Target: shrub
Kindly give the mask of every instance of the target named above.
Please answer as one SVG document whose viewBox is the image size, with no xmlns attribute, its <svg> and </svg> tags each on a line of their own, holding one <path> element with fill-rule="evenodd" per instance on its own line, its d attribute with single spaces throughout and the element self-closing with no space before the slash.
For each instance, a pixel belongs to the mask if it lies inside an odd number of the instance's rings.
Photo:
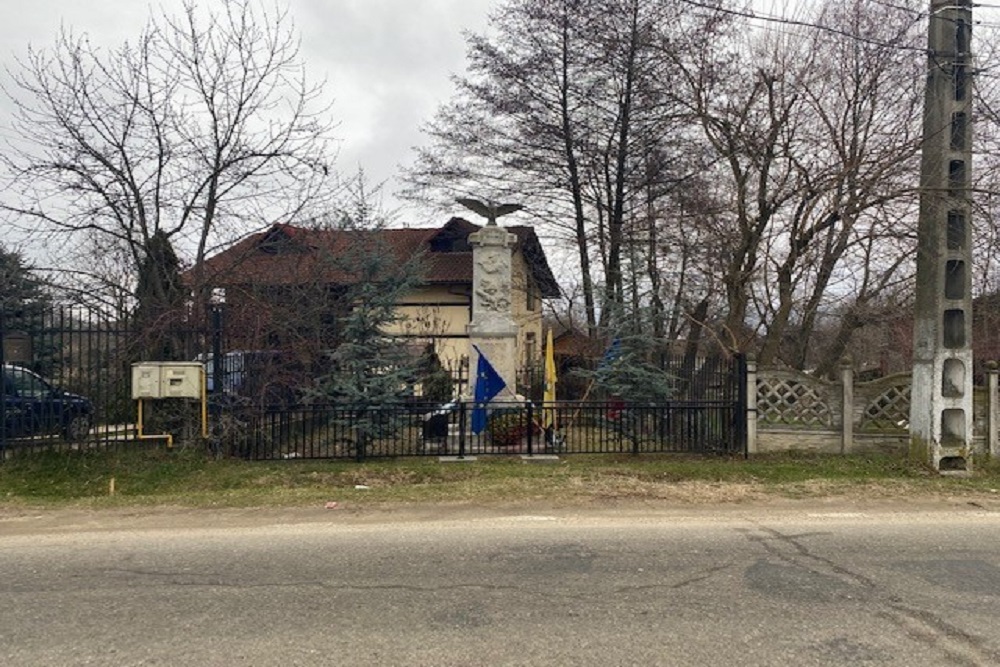
<svg viewBox="0 0 1000 667">
<path fill-rule="evenodd" d="M 443 369 L 438 369 L 423 378 L 422 385 L 422 399 L 426 401 L 436 403 L 450 401 L 453 397 L 453 381 L 450 373 Z"/>
<path fill-rule="evenodd" d="M 519 445 L 527 434 L 529 426 L 529 418 L 522 410 L 501 410 L 493 413 L 487 423 L 487 431 L 493 445 L 500 447 L 513 447 Z M 536 434 L 539 429 L 535 428 Z"/>
</svg>

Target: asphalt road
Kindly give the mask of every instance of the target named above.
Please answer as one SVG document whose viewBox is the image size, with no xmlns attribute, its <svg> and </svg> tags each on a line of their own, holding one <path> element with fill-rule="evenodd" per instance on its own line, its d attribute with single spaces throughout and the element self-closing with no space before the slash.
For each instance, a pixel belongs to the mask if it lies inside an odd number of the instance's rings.
<svg viewBox="0 0 1000 667">
<path fill-rule="evenodd" d="M 0 664 L 5 665 L 971 665 L 1000 665 L 1000 513 L 986 507 L 872 508 L 814 505 L 790 508 L 561 510 L 557 511 L 422 511 L 354 515 L 344 512 L 43 513 L 0 516 Z"/>
</svg>

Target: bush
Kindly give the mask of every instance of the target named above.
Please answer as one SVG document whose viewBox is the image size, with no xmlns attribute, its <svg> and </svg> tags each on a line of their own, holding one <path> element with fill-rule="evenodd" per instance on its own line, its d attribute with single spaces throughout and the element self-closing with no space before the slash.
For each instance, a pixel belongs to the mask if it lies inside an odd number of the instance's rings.
<svg viewBox="0 0 1000 667">
<path fill-rule="evenodd" d="M 487 431 L 494 446 L 503 447 L 514 447 L 520 444 L 528 433 L 530 417 L 520 410 L 501 410 L 493 413 L 487 423 Z M 536 427 L 534 432 L 539 433 Z"/>
<path fill-rule="evenodd" d="M 453 381 L 451 376 L 445 369 L 438 369 L 425 376 L 422 381 L 422 399 L 426 401 L 438 403 L 450 401 L 453 397 Z"/>
</svg>

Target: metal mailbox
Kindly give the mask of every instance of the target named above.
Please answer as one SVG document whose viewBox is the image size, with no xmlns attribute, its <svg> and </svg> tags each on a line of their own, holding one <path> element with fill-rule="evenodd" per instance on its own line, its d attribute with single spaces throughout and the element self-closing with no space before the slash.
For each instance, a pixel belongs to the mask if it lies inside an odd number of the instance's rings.
<svg viewBox="0 0 1000 667">
<path fill-rule="evenodd" d="M 132 399 L 143 399 L 184 398 L 198 399 L 203 397 L 203 365 L 199 362 L 140 362 L 132 365 Z"/>
</svg>

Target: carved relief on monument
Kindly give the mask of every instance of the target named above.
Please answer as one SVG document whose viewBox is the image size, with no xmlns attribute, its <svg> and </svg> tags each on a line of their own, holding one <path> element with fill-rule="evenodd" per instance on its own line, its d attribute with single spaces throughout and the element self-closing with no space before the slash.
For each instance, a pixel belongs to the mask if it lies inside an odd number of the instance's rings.
<svg viewBox="0 0 1000 667">
<path fill-rule="evenodd" d="M 499 274 L 504 270 L 509 262 L 504 262 L 503 258 L 496 253 L 484 253 L 484 256 L 476 258 L 475 262 L 477 268 L 481 269 L 484 273 L 492 275 Z"/>
<path fill-rule="evenodd" d="M 511 291 L 510 284 L 501 280 L 489 279 L 483 279 L 475 290 L 476 295 L 479 301 L 479 305 L 484 311 L 501 312 L 506 313 L 510 312 L 511 304 L 510 295 Z"/>
<path fill-rule="evenodd" d="M 501 313 L 510 313 L 511 307 L 510 259 L 499 252 L 479 252 L 474 261 L 474 291 L 477 298 L 476 308 L 484 312 Z"/>
</svg>

